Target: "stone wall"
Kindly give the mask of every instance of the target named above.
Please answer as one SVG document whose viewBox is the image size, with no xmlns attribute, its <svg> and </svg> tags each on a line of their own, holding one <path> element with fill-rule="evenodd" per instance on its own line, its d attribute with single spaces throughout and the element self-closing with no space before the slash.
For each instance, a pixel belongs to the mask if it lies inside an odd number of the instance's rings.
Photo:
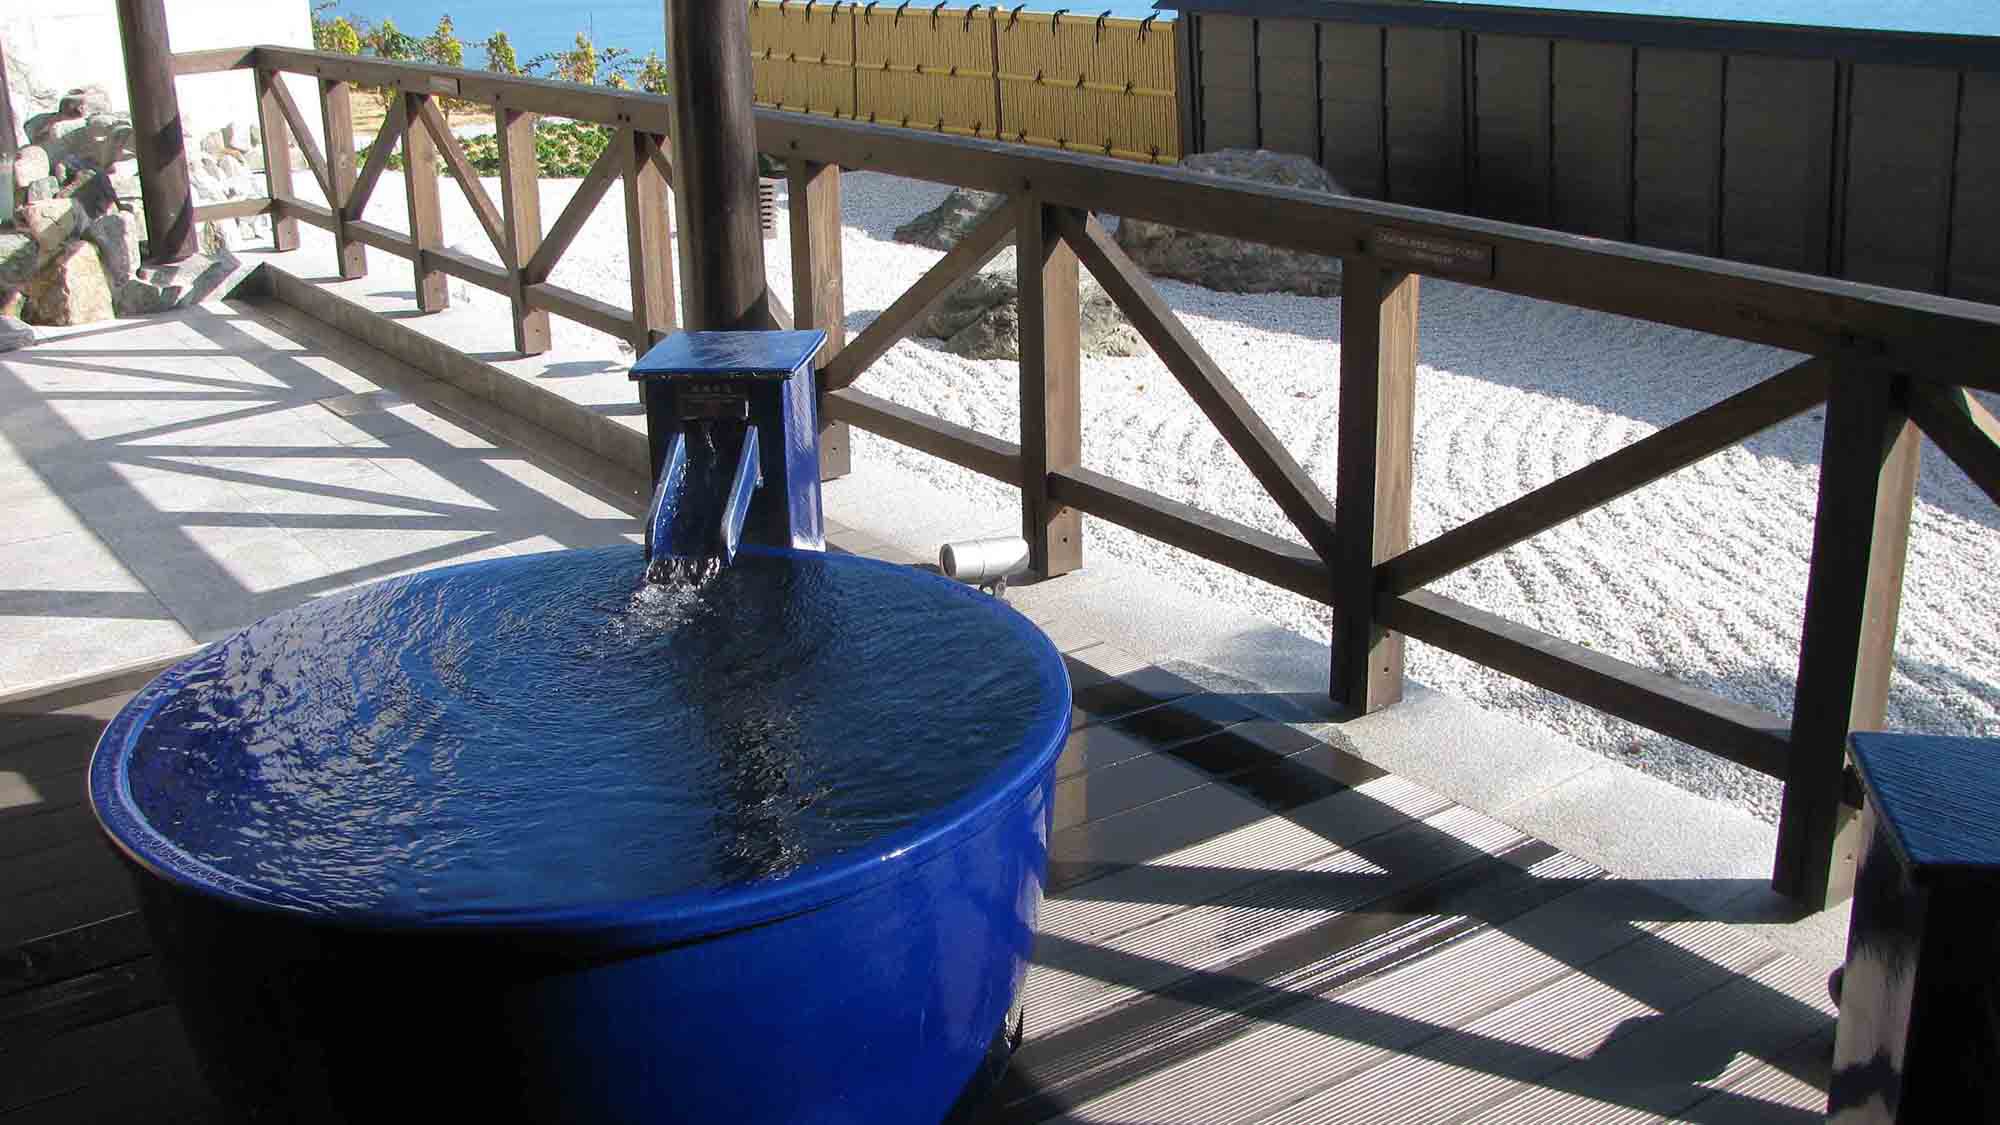
<svg viewBox="0 0 2000 1125">
<path fill-rule="evenodd" d="M 11 225 L 0 225 L 0 351 L 34 340 L 33 325 L 70 325 L 163 311 L 212 294 L 240 269 L 232 251 L 270 236 L 269 219 L 259 216 L 202 224 L 198 258 L 161 269 L 142 266 L 145 232 L 115 11 L 110 0 L 48 0 L 27 11 L 0 12 L 0 49 L 5 51 L 8 94 L 18 125 L 15 141 L 21 147 L 11 166 L 15 211 Z M 192 191 L 197 205 L 266 195 L 252 86 L 246 74 L 181 78 L 179 86 Z M 176 51 L 261 42 L 310 43 L 307 0 L 168 0 L 170 34 Z M 301 104 L 314 104 L 316 91 L 301 79 Z"/>
<path fill-rule="evenodd" d="M 0 0 L 0 48 L 7 51 L 8 78 L 19 120 L 52 109 L 64 90 L 96 86 L 106 91 L 113 112 L 129 109 L 114 0 Z M 310 0 L 165 0 L 171 46 L 176 52 L 264 43 L 311 47 Z M 255 124 L 256 112 L 252 80 L 246 72 L 184 77 L 176 85 L 184 126 L 192 138 L 234 123 Z M 316 105 L 316 92 L 310 79 L 290 76 L 291 92 L 302 107 Z"/>
</svg>

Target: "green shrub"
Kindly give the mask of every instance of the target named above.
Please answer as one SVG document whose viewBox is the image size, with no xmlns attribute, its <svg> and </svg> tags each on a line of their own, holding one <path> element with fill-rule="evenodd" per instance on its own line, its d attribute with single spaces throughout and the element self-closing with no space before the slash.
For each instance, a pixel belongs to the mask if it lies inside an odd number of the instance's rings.
<svg viewBox="0 0 2000 1125">
<path fill-rule="evenodd" d="M 536 127 L 535 148 L 538 176 L 544 178 L 579 178 L 586 175 L 610 142 L 613 130 L 608 126 L 577 122 L 543 122 Z M 463 139 L 461 143 L 470 164 L 483 176 L 500 175 L 501 161 L 497 139 L 492 133 Z M 399 150 L 389 158 L 388 167 L 398 171 L 405 166 Z M 362 149 L 357 159 L 365 161 L 367 152 Z"/>
<path fill-rule="evenodd" d="M 486 70 L 509 75 L 518 75 L 522 72 L 509 38 L 505 31 L 496 31 L 486 41 L 484 45 L 486 56 Z"/>
</svg>

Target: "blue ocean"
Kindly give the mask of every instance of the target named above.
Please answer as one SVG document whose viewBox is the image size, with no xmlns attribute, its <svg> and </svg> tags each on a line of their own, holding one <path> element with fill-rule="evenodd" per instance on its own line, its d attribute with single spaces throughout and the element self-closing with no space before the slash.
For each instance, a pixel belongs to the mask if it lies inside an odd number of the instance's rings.
<svg viewBox="0 0 2000 1125">
<path fill-rule="evenodd" d="M 497 29 L 506 31 L 521 61 L 570 46 L 580 31 L 601 47 L 619 47 L 639 54 L 664 50 L 663 0 L 584 0 L 563 4 L 530 0 L 337 0 L 331 13 L 376 22 L 391 18 L 404 31 L 420 35 L 432 30 L 441 15 L 449 14 L 466 47 L 467 66 L 483 66 L 483 52 L 476 47 Z M 1759 0 L 1752 6 L 1736 0 L 1540 0 L 1529 7 L 1934 33 L 2000 36 L 2000 0 Z M 1075 4 L 1037 0 L 1026 5 L 1032 10 L 1065 9 L 1090 16 L 1106 10 L 1117 16 L 1140 17 L 1153 13 L 1151 0 L 1099 0 Z"/>
</svg>

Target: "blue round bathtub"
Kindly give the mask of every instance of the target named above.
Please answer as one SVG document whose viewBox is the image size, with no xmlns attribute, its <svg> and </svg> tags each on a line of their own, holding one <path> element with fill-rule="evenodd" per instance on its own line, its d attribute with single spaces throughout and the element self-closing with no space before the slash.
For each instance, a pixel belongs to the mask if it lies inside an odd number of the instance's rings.
<svg viewBox="0 0 2000 1125">
<path fill-rule="evenodd" d="M 838 824 L 807 860 L 656 894 L 621 894 L 650 841 L 571 805 L 499 831 L 504 860 L 459 899 L 450 880 L 422 883 L 449 864 L 403 870 L 401 857 L 431 844 L 380 844 L 381 812 L 344 820 L 343 793 L 389 793 L 413 810 L 385 840 L 410 841 L 434 822 L 470 840 L 515 791 L 494 780 L 474 743 L 441 768 L 429 743 L 383 717 L 447 731 L 451 711 L 412 693 L 414 683 L 476 713 L 498 670 L 550 720 L 514 740 L 544 770 L 572 761 L 581 772 L 646 758 L 600 741 L 632 742 L 632 708 L 602 736 L 590 692 L 538 685 L 540 654 L 512 665 L 491 632 L 454 623 L 457 601 L 474 621 L 511 622 L 526 612 L 507 591 L 537 567 L 639 568 L 636 549 L 616 548 L 448 567 L 279 615 L 160 675 L 112 721 L 90 765 L 90 797 L 105 832 L 130 863 L 170 985 L 211 1088 L 247 1120 L 380 1121 L 443 1114 L 465 1119 L 607 1122 L 936 1122 L 969 1113 L 1004 1067 L 1046 869 L 1054 768 L 1068 729 L 1069 683 L 1056 648 L 1002 603 L 930 575 L 860 559 L 781 551 L 750 552 L 794 574 L 798 604 L 772 611 L 762 627 L 796 629 L 825 584 L 875 583 L 911 618 L 907 642 L 884 642 L 869 661 L 914 645 L 913 668 L 980 651 L 1001 662 L 1026 710 L 982 730 L 1010 740 L 962 791 L 846 848 Z M 927 727 L 926 707 L 950 717 L 952 701 L 889 668 L 882 689 L 900 717 L 859 723 L 882 730 L 913 768 L 954 753 L 954 726 Z M 343 699 L 367 719 L 348 723 L 395 752 L 246 736 L 249 712 L 287 714 L 312 696 Z M 743 681 L 761 716 L 790 705 L 868 711 L 875 703 L 844 680 L 822 701 L 810 682 L 820 664 L 727 682 L 705 652 L 678 690 Z M 458 665 L 416 663 L 408 624 L 367 625 L 381 604 L 419 604 Z M 605 667 L 606 693 L 656 691 L 587 644 L 577 667 Z M 411 787 L 438 770 L 470 796 L 433 802 Z M 423 766 L 389 788 L 372 773 L 386 760 Z M 289 868 L 297 840 L 273 836 L 268 824 L 293 825 L 313 849 Z M 838 670 L 860 658 L 836 646 L 819 657 Z M 844 790 L 837 776 L 812 791 L 837 804 Z M 790 796 L 756 798 L 788 814 Z M 351 822 L 358 851 L 334 836 Z M 635 803 L 615 788 L 606 809 Z"/>
</svg>

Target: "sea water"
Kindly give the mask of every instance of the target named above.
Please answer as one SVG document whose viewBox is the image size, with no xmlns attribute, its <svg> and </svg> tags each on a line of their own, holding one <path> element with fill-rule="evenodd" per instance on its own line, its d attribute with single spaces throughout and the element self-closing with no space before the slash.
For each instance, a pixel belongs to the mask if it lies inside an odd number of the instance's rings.
<svg viewBox="0 0 2000 1125">
<path fill-rule="evenodd" d="M 581 907 L 756 882 L 869 844 L 966 795 L 1029 739 L 1066 730 L 1068 701 L 1048 680 L 1053 648 L 1008 608 L 976 591 L 906 569 L 835 556 L 748 553 L 703 583 L 646 584 L 637 547 L 544 554 L 435 571 L 308 604 L 255 625 L 206 650 L 145 721 L 131 744 L 128 787 L 143 818 L 185 854 L 256 889 L 258 897 L 310 910 L 375 912 L 419 918 Z"/>
</svg>

